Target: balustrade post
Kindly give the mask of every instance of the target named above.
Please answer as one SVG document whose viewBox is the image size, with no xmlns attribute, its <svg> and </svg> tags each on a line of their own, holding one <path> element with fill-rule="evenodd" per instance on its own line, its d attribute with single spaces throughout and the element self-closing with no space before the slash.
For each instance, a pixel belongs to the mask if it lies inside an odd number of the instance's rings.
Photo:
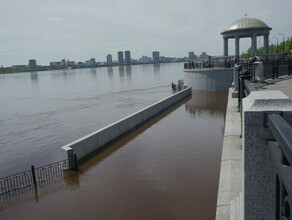
<svg viewBox="0 0 292 220">
<path fill-rule="evenodd" d="M 32 165 L 31 167 L 32 177 L 33 183 L 36 187 L 37 183 L 36 178 L 34 165 Z"/>
</svg>

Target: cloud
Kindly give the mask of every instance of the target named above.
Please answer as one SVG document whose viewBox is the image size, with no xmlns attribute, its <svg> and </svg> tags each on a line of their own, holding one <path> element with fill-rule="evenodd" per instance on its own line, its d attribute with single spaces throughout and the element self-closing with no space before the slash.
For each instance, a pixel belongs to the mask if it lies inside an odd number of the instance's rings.
<svg viewBox="0 0 292 220">
<path fill-rule="evenodd" d="M 60 22 L 63 20 L 61 18 L 55 17 L 50 17 L 49 20 L 51 22 Z"/>
<path fill-rule="evenodd" d="M 101 61 L 105 61 L 106 54 L 112 53 L 115 60 L 117 51 L 122 50 L 130 50 L 133 58 L 137 58 L 143 55 L 151 55 L 153 50 L 159 50 L 162 56 L 176 56 L 181 57 L 186 56 L 189 51 L 194 51 L 197 55 L 204 51 L 214 56 L 223 54 L 223 42 L 221 33 L 229 24 L 242 17 L 247 13 L 249 17 L 257 17 L 273 28 L 269 39 L 275 44 L 274 36 L 280 39 L 278 33 L 282 33 L 286 36 L 292 36 L 292 31 L 289 17 L 282 14 L 289 14 L 289 10 L 292 6 L 292 0 L 282 0 L 283 4 L 278 4 L 276 0 L 270 0 L 273 7 L 264 0 L 251 1 L 247 0 L 247 4 L 241 4 L 241 0 L 226 0 L 222 1 L 214 0 L 207 1 L 203 0 L 162 0 L 149 2 L 149 0 L 123 0 L 121 5 L 121 0 L 45 0 L 41 1 L 31 0 L 22 1 L 14 0 L 1 0 L 0 7 L 10 9 L 0 13 L 0 27 L 1 31 L 0 40 L 0 65 L 11 65 L 17 63 L 24 63 L 32 57 L 36 58 L 39 64 L 46 65 L 52 60 L 58 60 L 62 58 L 78 61 L 83 61 L 92 56 Z M 250 38 L 240 40 L 240 51 L 246 51 L 251 45 Z M 229 47 L 229 54 L 234 53 L 234 41 L 230 40 Z M 23 46 L 18 50 L 14 46 Z M 238 12 L 238 5 L 241 5 Z"/>
</svg>

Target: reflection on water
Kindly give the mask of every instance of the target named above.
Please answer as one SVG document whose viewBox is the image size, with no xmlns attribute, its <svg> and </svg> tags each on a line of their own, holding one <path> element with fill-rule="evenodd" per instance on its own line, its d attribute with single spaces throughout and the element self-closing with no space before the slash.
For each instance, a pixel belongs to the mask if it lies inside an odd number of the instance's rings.
<svg viewBox="0 0 292 220">
<path fill-rule="evenodd" d="M 59 187 L 57 191 L 41 198 L 37 204 L 31 200 L 20 206 L 13 206 L 0 212 L 0 217 L 10 219 L 18 219 L 29 218 L 33 219 L 54 218 L 64 219 L 68 218 L 68 213 L 76 218 L 91 219 L 190 219 L 198 220 L 205 219 L 215 219 L 216 202 L 219 178 L 220 159 L 223 136 L 224 118 L 227 99 L 227 92 L 223 93 L 199 91 L 193 91 L 192 99 L 183 101 L 141 127 L 92 158 L 80 166 L 79 176 L 72 176 L 73 187 L 69 186 Z"/>
<path fill-rule="evenodd" d="M 131 76 L 132 74 L 132 69 L 131 65 L 127 65 L 126 68 L 126 73 L 127 77 Z"/>
<path fill-rule="evenodd" d="M 91 68 L 91 74 L 96 75 L 97 71 L 96 68 Z"/>
<path fill-rule="evenodd" d="M 31 72 L 30 75 L 31 80 L 33 84 L 38 84 L 38 73 L 36 72 Z"/>
<path fill-rule="evenodd" d="M 119 75 L 120 77 L 124 77 L 125 75 L 125 70 L 123 65 L 120 65 L 119 68 Z"/>
<path fill-rule="evenodd" d="M 153 64 L 153 71 L 155 74 L 159 74 L 160 72 L 160 65 L 158 62 L 157 64 Z"/>
<path fill-rule="evenodd" d="M 113 79 L 113 67 L 107 67 L 107 70 L 109 79 Z"/>
<path fill-rule="evenodd" d="M 219 114 L 225 113 L 226 106 L 221 104 L 226 102 L 226 91 L 215 91 L 217 92 L 212 91 L 196 90 L 192 90 L 193 97 L 197 97 L 192 99 L 185 105 L 187 111 L 191 113 L 194 117 L 199 116 L 203 109 L 204 110 L 208 110 L 208 112 L 212 115 L 216 114 L 217 113 L 221 113 Z"/>
</svg>

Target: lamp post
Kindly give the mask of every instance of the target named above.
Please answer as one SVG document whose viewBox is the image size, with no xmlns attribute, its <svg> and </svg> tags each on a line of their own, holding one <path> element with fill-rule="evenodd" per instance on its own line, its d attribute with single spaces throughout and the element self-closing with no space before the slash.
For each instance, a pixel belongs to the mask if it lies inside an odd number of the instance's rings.
<svg viewBox="0 0 292 220">
<path fill-rule="evenodd" d="M 277 41 L 277 48 L 276 53 L 278 53 L 278 37 L 277 39 L 274 35 L 274 37 Z"/>
<path fill-rule="evenodd" d="M 280 33 L 278 34 L 281 35 L 283 38 L 283 53 L 284 55 L 285 42 L 285 38 L 284 34 Z"/>
<path fill-rule="evenodd" d="M 291 48 L 290 50 L 291 46 L 291 41 L 292 37 L 287 37 L 286 39 L 287 43 L 288 53 L 292 54 L 291 53 Z"/>
<path fill-rule="evenodd" d="M 268 41 L 272 44 L 270 44 L 271 48 L 271 52 L 273 55 L 273 46 L 274 46 L 272 41 L 270 40 Z"/>
</svg>

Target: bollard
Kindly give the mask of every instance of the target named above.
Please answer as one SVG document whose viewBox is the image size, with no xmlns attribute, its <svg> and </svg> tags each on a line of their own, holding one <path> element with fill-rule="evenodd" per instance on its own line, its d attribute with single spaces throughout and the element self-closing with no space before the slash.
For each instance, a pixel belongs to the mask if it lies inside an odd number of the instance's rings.
<svg viewBox="0 0 292 220">
<path fill-rule="evenodd" d="M 37 183 L 36 178 L 34 165 L 31 166 L 32 176 L 33 183 L 36 187 Z"/>
</svg>

